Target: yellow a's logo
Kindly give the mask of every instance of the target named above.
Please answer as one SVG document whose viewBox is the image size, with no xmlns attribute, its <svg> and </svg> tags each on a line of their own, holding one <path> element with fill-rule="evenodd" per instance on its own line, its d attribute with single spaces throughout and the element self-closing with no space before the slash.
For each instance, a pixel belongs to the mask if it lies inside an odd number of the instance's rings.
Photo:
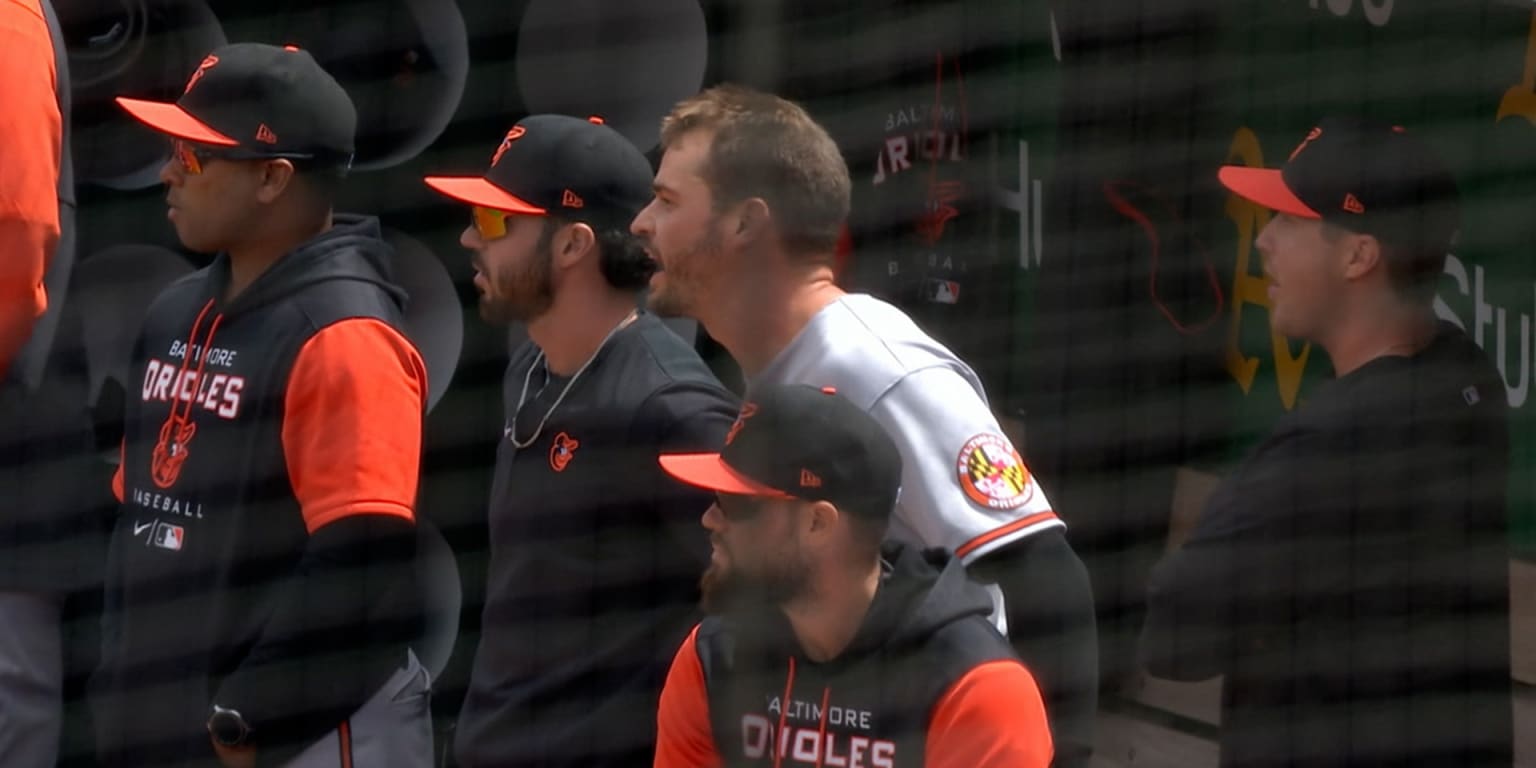
<svg viewBox="0 0 1536 768">
<path fill-rule="evenodd" d="M 1268 294 L 1269 280 L 1260 273 L 1255 275 L 1251 265 L 1255 238 L 1271 218 L 1271 211 L 1231 193 L 1224 211 L 1237 228 L 1237 248 L 1231 295 L 1232 320 L 1229 327 L 1226 362 L 1228 370 L 1246 395 L 1252 389 L 1260 363 L 1259 358 L 1245 355 L 1242 346 L 1241 324 L 1245 305 L 1257 305 L 1269 310 L 1272 306 Z M 1304 344 L 1299 355 L 1292 356 L 1287 338 L 1270 328 L 1270 336 L 1279 396 L 1286 411 L 1295 407 L 1311 345 Z M 1257 137 L 1250 129 L 1243 127 L 1238 130 L 1228 151 L 1227 163 L 1263 168 L 1264 161 Z M 1297 152 L 1321 132 L 1315 128 Z"/>
</svg>

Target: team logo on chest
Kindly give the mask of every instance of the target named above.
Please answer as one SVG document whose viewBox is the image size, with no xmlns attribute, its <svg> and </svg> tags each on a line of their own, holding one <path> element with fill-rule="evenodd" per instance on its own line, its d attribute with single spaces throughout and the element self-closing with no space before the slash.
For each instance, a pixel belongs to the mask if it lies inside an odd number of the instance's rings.
<svg viewBox="0 0 1536 768">
<path fill-rule="evenodd" d="M 183 466 L 189 455 L 189 445 L 196 431 L 196 423 L 177 413 L 174 407 L 172 415 L 163 422 L 159 431 L 158 439 L 152 451 L 151 462 L 151 478 L 158 487 L 165 489 L 172 487 L 179 477 Z"/>
<path fill-rule="evenodd" d="M 562 472 L 567 468 L 581 442 L 571 438 L 566 432 L 561 432 L 554 436 L 549 455 L 549 463 L 552 470 L 556 472 Z"/>
<path fill-rule="evenodd" d="M 1026 503 L 1033 495 L 1034 485 L 1020 455 L 1006 438 L 998 434 L 982 433 L 969 439 L 959 453 L 957 464 L 958 480 L 967 497 L 977 504 L 991 509 L 1002 510 L 1015 509 Z"/>
</svg>

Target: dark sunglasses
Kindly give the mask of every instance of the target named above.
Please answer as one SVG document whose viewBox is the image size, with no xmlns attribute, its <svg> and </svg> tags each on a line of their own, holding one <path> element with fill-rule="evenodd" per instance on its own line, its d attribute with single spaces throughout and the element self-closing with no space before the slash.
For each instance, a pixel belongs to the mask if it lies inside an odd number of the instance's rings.
<svg viewBox="0 0 1536 768">
<path fill-rule="evenodd" d="M 764 509 L 768 500 L 756 497 L 722 493 L 716 493 L 716 503 L 724 517 L 732 523 L 740 523 L 749 522 L 759 516 Z"/>
</svg>

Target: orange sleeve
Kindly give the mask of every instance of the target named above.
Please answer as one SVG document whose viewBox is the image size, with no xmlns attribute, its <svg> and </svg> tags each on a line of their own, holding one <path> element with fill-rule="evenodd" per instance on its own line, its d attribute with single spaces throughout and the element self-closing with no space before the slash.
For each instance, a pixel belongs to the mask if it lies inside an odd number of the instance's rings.
<svg viewBox="0 0 1536 768">
<path fill-rule="evenodd" d="M 57 102 L 54 53 L 45 18 L 36 0 L 0 0 L 0 102 L 6 106 L 0 113 L 0 180 L 0 279 L 0 376 L 4 375 L 31 334 L 37 319 L 48 306 L 43 277 L 60 235 L 58 187 L 62 141 L 62 121 Z"/>
<path fill-rule="evenodd" d="M 120 444 L 119 460 L 112 479 L 112 490 L 114 495 L 119 503 L 123 503 L 125 495 L 124 463 L 126 455 L 125 441 Z"/>
<path fill-rule="evenodd" d="M 722 761 L 715 748 L 710 722 L 707 695 L 703 673 L 696 648 L 697 625 L 678 650 L 661 694 L 658 715 L 658 733 L 654 768 L 718 768 Z"/>
<path fill-rule="evenodd" d="M 388 514 L 414 520 L 427 386 L 424 364 L 412 344 L 390 326 L 376 319 L 350 319 L 333 324 L 316 333 L 299 351 L 286 389 L 282 440 L 288 472 L 309 532 L 342 518 L 358 514 Z"/>
<path fill-rule="evenodd" d="M 937 704 L 930 722 L 924 764 L 931 768 L 1047 768 L 1053 756 L 1053 747 L 1041 696 L 1033 677 L 1020 663 L 1011 660 L 990 662 L 976 667 L 959 680 Z"/>
</svg>

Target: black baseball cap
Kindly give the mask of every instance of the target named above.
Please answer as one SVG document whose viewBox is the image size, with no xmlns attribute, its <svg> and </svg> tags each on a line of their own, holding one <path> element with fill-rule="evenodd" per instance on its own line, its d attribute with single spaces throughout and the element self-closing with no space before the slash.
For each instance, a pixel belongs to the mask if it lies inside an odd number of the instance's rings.
<svg viewBox="0 0 1536 768">
<path fill-rule="evenodd" d="M 523 215 L 555 215 L 600 226 L 616 226 L 625 228 L 651 200 L 653 175 L 649 161 L 632 143 L 597 117 L 582 118 L 555 114 L 540 114 L 523 118 L 509 130 L 498 147 L 485 174 L 478 177 L 429 176 L 424 179 L 429 186 L 447 196 L 474 205 Z"/>
<path fill-rule="evenodd" d="M 190 77 L 182 96 L 174 103 L 117 97 L 116 102 L 135 118 L 162 133 L 190 141 L 228 149 L 230 155 L 249 158 L 278 157 L 313 160 L 318 164 L 350 166 L 357 122 L 355 107 L 345 90 L 308 52 L 293 46 L 278 46 L 256 43 L 237 43 L 217 48 L 204 59 Z"/>
<path fill-rule="evenodd" d="M 878 422 L 832 388 L 792 385 L 763 387 L 754 391 L 728 434 L 724 448 L 718 453 L 662 455 L 661 466 L 672 476 L 684 482 L 723 493 L 768 498 L 790 498 L 830 502 L 838 508 L 866 518 L 887 521 L 898 498 L 902 469 L 901 457 L 893 440 Z"/>
<path fill-rule="evenodd" d="M 1335 117 L 1321 120 L 1306 135 L 1279 170 L 1225 165 L 1218 173 L 1221 183 L 1238 195 L 1273 210 L 1304 218 L 1320 219 L 1358 233 L 1374 235 L 1385 242 L 1405 246 L 1449 249 L 1458 225 L 1458 194 L 1455 180 L 1434 151 L 1404 127 L 1360 119 Z"/>
</svg>

